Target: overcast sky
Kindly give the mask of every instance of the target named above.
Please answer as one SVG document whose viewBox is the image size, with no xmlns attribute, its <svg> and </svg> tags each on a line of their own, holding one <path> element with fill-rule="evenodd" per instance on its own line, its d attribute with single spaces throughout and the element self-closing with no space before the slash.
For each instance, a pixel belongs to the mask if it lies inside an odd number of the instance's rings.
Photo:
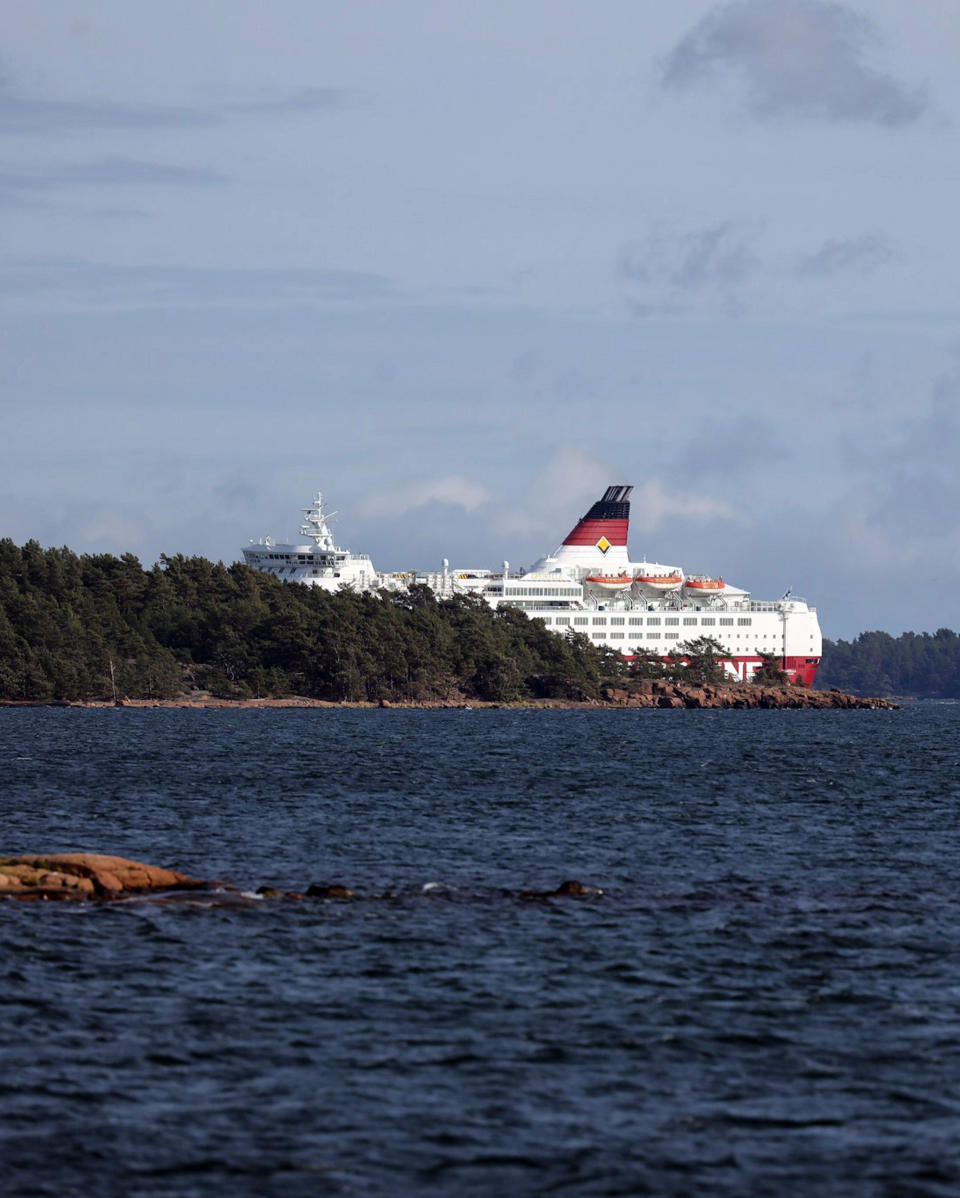
<svg viewBox="0 0 960 1198">
<path fill-rule="evenodd" d="M 251 536 L 289 537 L 317 487 L 338 510 L 337 539 L 386 569 L 530 562 L 554 546 L 607 483 L 634 483 L 632 552 L 723 577 L 765 599 L 791 588 L 819 606 L 825 636 L 960 627 L 960 146 L 960 7 L 955 0 L 732 0 L 514 0 L 506 2 L 262 0 L 51 0 L 6 9 L 0 53 L 0 534 L 89 552 L 196 553 L 232 562 Z"/>
</svg>

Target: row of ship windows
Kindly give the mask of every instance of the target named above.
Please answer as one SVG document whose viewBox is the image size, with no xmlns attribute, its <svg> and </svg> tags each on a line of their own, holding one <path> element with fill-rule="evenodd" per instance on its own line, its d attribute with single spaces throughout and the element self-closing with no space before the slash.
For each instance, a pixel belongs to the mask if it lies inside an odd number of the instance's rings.
<svg viewBox="0 0 960 1198">
<path fill-rule="evenodd" d="M 592 639 L 624 639 L 628 635 L 623 632 L 612 632 L 608 633 L 600 631 L 591 633 Z M 676 632 L 668 632 L 663 634 L 663 639 L 679 639 L 680 634 Z M 631 632 L 629 635 L 631 640 L 639 640 L 643 639 L 643 632 Z M 646 633 L 647 639 L 661 639 L 661 634 L 657 632 Z"/>
<path fill-rule="evenodd" d="M 578 616 L 572 618 L 572 624 L 581 626 L 591 624 L 595 626 L 620 626 L 627 624 L 634 626 L 643 626 L 644 617 L 634 617 Z M 646 623 L 648 627 L 661 625 L 676 626 L 681 623 L 681 617 L 646 617 Z M 719 617 L 720 626 L 752 626 L 752 617 Z M 699 620 L 695 617 L 682 617 L 683 626 L 714 626 L 718 621 L 713 617 L 704 617 Z M 559 616 L 552 620 L 548 617 L 541 617 L 547 625 L 554 623 L 558 625 L 567 625 L 571 623 L 571 617 Z"/>
<path fill-rule="evenodd" d="M 270 560 L 307 565 L 314 563 L 321 566 L 328 567 L 336 564 L 335 559 L 318 559 L 310 555 L 294 555 L 278 554 L 271 553 L 263 556 Z"/>
<path fill-rule="evenodd" d="M 302 575 L 302 570 L 297 567 L 268 567 L 266 572 L 271 572 L 280 575 L 286 572 L 290 574 Z M 320 569 L 314 568 L 309 571 L 310 576 L 319 576 L 322 572 Z M 331 576 L 337 578 L 341 577 L 340 573 L 335 573 Z"/>
<path fill-rule="evenodd" d="M 504 595 L 508 598 L 519 597 L 578 597 L 581 592 L 581 588 L 561 587 L 529 587 L 507 588 L 506 592 L 501 585 L 485 587 L 485 593 L 492 595 Z"/>
<path fill-rule="evenodd" d="M 589 634 L 594 639 L 623 639 L 627 638 L 638 641 L 644 638 L 644 633 L 638 630 L 627 633 L 615 631 L 595 631 Z M 646 632 L 646 639 L 653 640 L 665 639 L 670 640 L 680 639 L 680 632 Z M 763 634 L 762 639 L 767 640 L 767 634 Z"/>
</svg>

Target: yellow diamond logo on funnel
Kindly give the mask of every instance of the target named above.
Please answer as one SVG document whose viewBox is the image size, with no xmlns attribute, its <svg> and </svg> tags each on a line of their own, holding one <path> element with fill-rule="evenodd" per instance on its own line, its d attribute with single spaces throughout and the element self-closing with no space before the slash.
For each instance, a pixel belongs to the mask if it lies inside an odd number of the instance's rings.
<svg viewBox="0 0 960 1198">
<path fill-rule="evenodd" d="M 610 543 L 605 536 L 602 536 L 595 546 L 605 555 L 611 546 Z"/>
</svg>

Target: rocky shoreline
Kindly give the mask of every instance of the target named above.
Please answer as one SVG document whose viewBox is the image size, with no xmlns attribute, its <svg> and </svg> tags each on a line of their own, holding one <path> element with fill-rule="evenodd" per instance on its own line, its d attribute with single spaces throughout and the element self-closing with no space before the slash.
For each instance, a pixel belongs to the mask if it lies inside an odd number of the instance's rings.
<svg viewBox="0 0 960 1198">
<path fill-rule="evenodd" d="M 765 686 L 753 684 L 706 684 L 702 686 L 656 681 L 643 681 L 630 690 L 609 688 L 602 692 L 606 705 L 645 708 L 728 709 L 851 709 L 870 710 L 899 708 L 899 703 L 884 698 L 855 696 L 838 690 L 818 691 L 796 686 Z"/>
<path fill-rule="evenodd" d="M 177 709 L 271 710 L 276 709 L 524 709 L 566 709 L 573 710 L 614 708 L 737 709 L 828 709 L 857 710 L 898 709 L 900 705 L 891 699 L 857 696 L 836 690 L 820 691 L 794 686 L 781 687 L 739 683 L 695 685 L 662 681 L 644 680 L 623 688 L 606 687 L 598 700 L 533 699 L 510 702 L 488 702 L 458 696 L 436 701 L 330 701 L 297 696 L 286 698 L 258 698 L 234 700 L 214 697 L 205 692 L 197 692 L 174 699 L 122 699 L 117 701 L 83 700 L 0 700 L 0 707 L 23 707 Z"/>
</svg>

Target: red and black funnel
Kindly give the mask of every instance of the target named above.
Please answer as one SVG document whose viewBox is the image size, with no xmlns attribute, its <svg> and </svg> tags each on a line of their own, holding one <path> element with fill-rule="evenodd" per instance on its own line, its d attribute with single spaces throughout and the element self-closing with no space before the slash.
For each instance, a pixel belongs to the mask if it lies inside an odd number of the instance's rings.
<svg viewBox="0 0 960 1198">
<path fill-rule="evenodd" d="M 633 488 L 629 485 L 614 485 L 607 488 L 602 498 L 595 502 L 563 541 L 565 546 L 596 546 L 604 537 L 611 547 L 627 547 L 630 508 L 629 497 Z"/>
</svg>

